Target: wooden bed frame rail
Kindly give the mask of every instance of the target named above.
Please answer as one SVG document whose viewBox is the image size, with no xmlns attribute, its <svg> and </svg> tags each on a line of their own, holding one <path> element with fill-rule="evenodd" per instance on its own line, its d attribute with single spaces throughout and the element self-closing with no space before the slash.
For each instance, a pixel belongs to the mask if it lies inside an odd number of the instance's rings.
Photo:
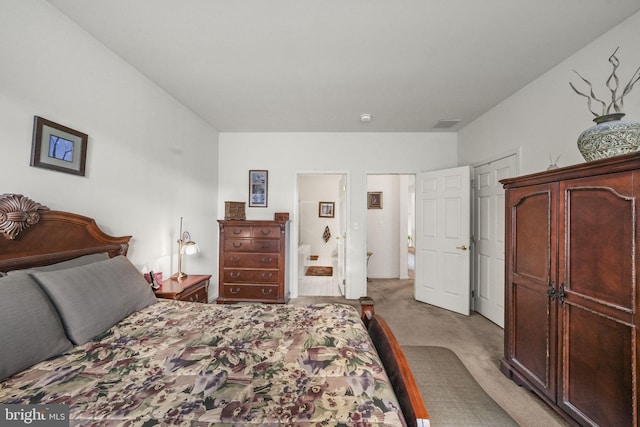
<svg viewBox="0 0 640 427">
<path fill-rule="evenodd" d="M 362 309 L 362 319 L 376 348 L 399 401 L 407 426 L 430 427 L 429 415 L 414 377 L 404 354 L 391 329 L 383 318 L 374 312 L 374 300 L 369 297 L 361 297 L 360 302 Z"/>
</svg>

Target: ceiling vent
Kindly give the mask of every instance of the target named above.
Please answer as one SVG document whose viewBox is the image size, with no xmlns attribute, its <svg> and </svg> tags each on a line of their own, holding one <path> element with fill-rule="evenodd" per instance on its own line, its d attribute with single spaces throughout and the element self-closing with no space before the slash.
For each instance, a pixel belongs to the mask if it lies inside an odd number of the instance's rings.
<svg viewBox="0 0 640 427">
<path fill-rule="evenodd" d="M 439 120 L 434 127 L 435 128 L 440 128 L 440 129 L 453 127 L 462 121 L 459 119 L 442 119 L 444 120 Z"/>
</svg>

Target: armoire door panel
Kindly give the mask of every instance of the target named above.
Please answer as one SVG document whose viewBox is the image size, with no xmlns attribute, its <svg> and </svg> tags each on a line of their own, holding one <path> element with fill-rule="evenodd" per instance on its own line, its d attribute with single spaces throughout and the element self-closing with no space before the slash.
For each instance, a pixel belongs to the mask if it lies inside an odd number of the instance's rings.
<svg viewBox="0 0 640 427">
<path fill-rule="evenodd" d="M 567 224 L 570 224 L 566 231 L 566 265 L 568 269 L 565 283 L 567 290 L 599 301 L 605 304 L 610 304 L 630 310 L 633 304 L 634 276 L 635 203 L 633 198 L 618 193 L 614 187 L 573 187 L 565 190 Z"/>
<path fill-rule="evenodd" d="M 514 274 L 526 276 L 539 281 L 546 285 L 549 281 L 551 250 L 550 246 L 551 232 L 551 196 L 549 191 L 543 191 L 523 195 L 513 207 L 512 218 L 514 229 Z"/>
<path fill-rule="evenodd" d="M 515 333 L 510 356 L 518 370 L 541 388 L 550 396 L 555 395 L 555 390 L 551 368 L 552 361 L 549 356 L 551 352 L 550 346 L 552 343 L 551 336 L 555 337 L 555 332 L 551 331 L 550 303 L 547 294 L 531 288 L 514 284 L 512 291 Z"/>
<path fill-rule="evenodd" d="M 633 326 L 622 323 L 581 307 L 565 303 L 563 309 L 563 356 L 559 404 L 576 419 L 589 420 L 603 426 L 629 426 L 634 424 L 634 385 L 637 379 L 634 374 L 635 368 L 633 349 L 635 341 Z"/>
</svg>

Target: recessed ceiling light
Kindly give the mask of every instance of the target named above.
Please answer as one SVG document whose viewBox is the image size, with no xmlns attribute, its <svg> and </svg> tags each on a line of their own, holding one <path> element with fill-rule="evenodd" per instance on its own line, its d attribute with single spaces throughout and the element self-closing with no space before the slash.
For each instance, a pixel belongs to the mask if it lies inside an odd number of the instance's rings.
<svg viewBox="0 0 640 427">
<path fill-rule="evenodd" d="M 360 121 L 364 123 L 367 123 L 371 121 L 372 119 L 372 115 L 369 113 L 364 113 L 360 115 Z"/>
</svg>

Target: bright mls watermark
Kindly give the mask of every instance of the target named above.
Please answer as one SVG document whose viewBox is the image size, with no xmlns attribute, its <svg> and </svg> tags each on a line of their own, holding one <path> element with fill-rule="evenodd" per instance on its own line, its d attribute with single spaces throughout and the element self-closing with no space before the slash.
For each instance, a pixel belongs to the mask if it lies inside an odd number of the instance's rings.
<svg viewBox="0 0 640 427">
<path fill-rule="evenodd" d="M 65 427 L 69 427 L 69 409 L 67 405 L 58 404 L 48 405 L 26 405 L 0 404 L 0 426 L 4 427 L 15 426 Z"/>
</svg>

